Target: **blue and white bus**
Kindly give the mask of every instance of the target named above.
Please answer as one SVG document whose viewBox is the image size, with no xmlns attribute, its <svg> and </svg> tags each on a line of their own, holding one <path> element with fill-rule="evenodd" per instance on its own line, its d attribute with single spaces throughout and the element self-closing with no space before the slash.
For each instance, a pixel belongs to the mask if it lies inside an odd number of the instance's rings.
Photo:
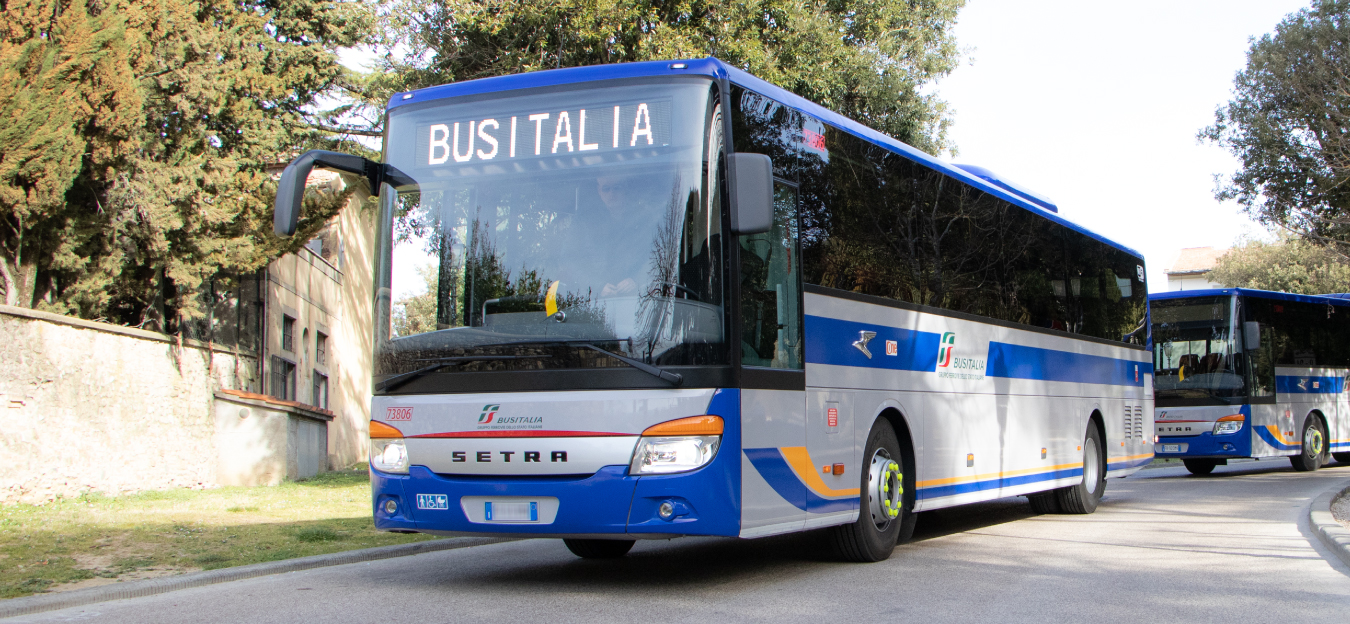
<svg viewBox="0 0 1350 624">
<path fill-rule="evenodd" d="M 1191 473 L 1204 476 L 1233 458 L 1288 457 L 1296 471 L 1314 471 L 1334 456 L 1338 461 L 1350 462 L 1350 396 L 1346 392 L 1346 377 L 1350 372 L 1350 300 L 1335 296 L 1310 296 L 1246 289 L 1218 289 L 1159 293 L 1151 296 L 1154 355 L 1157 443 L 1155 451 L 1159 458 L 1180 458 Z"/>
<path fill-rule="evenodd" d="M 304 178 L 315 165 L 367 175 L 380 200 L 370 460 L 376 525 L 381 530 L 440 534 L 557 537 L 580 557 L 620 557 L 638 540 L 697 535 L 750 538 L 828 527 L 844 559 L 880 561 L 913 532 L 915 512 L 1026 494 L 1039 512 L 1092 513 L 1109 477 L 1126 476 L 1153 458 L 1151 380 L 1143 261 L 1139 254 L 1062 219 L 1052 204 L 981 169 L 954 167 L 714 59 L 574 68 L 470 81 L 397 94 L 389 101 L 382 165 L 338 153 L 312 152 L 292 163 L 279 184 L 277 232 L 293 232 Z"/>
</svg>

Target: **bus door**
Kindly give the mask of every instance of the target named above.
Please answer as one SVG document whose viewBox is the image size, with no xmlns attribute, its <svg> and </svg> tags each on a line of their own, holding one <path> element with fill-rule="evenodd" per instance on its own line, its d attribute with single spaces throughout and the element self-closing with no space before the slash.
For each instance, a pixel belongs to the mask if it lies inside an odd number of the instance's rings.
<svg viewBox="0 0 1350 624">
<path fill-rule="evenodd" d="M 740 264 L 740 284 L 742 391 L 742 432 L 744 448 L 742 502 L 742 535 L 748 537 L 799 530 L 805 525 L 812 498 L 812 485 L 820 479 L 819 467 L 808 449 L 808 415 L 805 387 L 803 337 L 797 217 L 797 192 L 795 186 L 780 181 L 775 183 L 775 215 L 773 229 L 765 233 L 738 237 Z"/>
</svg>

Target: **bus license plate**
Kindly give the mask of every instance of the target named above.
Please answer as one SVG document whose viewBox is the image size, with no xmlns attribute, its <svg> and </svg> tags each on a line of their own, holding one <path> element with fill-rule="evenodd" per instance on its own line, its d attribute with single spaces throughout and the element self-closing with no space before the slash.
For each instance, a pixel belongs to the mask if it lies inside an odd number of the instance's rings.
<svg viewBox="0 0 1350 624">
<path fill-rule="evenodd" d="M 538 502 L 534 501 L 525 502 L 521 501 L 502 502 L 486 501 L 484 505 L 485 518 L 486 522 L 538 522 Z"/>
<path fill-rule="evenodd" d="M 1180 452 L 1180 444 L 1163 444 L 1163 453 L 1176 453 Z"/>
</svg>

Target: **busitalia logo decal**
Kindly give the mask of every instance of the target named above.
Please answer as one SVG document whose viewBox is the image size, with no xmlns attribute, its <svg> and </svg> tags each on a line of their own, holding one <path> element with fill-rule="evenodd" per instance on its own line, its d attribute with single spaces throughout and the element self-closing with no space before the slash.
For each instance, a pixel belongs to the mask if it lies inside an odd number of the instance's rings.
<svg viewBox="0 0 1350 624">
<path fill-rule="evenodd" d="M 944 332 L 940 341 L 936 367 L 939 378 L 970 380 L 981 380 L 985 378 L 986 361 L 980 358 L 959 357 L 954 355 L 956 344 L 956 332 Z"/>
<path fill-rule="evenodd" d="M 504 416 L 499 413 L 501 409 L 501 404 L 488 404 L 483 406 L 477 420 L 477 430 L 515 430 L 542 429 L 544 424 L 544 416 Z"/>
<path fill-rule="evenodd" d="M 937 368 L 947 368 L 951 361 L 952 351 L 955 344 L 955 332 L 945 332 L 942 336 L 939 349 Z"/>
</svg>

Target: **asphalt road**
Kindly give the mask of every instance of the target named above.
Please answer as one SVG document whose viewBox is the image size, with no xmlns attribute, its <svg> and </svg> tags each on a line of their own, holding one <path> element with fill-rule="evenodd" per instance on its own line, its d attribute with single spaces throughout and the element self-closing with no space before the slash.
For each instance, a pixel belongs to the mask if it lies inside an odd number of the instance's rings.
<svg viewBox="0 0 1350 624">
<path fill-rule="evenodd" d="M 606 562 L 575 559 L 558 540 L 528 540 L 279 575 L 15 618 L 23 622 L 103 621 L 142 624 L 157 622 L 509 622 L 639 621 L 657 623 L 731 621 L 813 622 L 915 621 L 1076 622 L 1261 622 L 1344 621 L 1350 611 L 1350 572 L 1326 552 L 1306 527 L 1306 507 L 1313 497 L 1350 480 L 1350 466 L 1330 467 L 1312 474 L 1292 472 L 1287 461 L 1260 461 L 1218 468 L 1214 476 L 1196 479 L 1179 468 L 1146 470 L 1129 479 L 1109 481 L 1107 496 L 1095 514 L 1083 516 L 1035 516 L 1021 497 L 923 514 L 914 542 L 900 546 L 890 560 L 877 564 L 833 563 L 818 533 L 753 540 L 697 539 L 639 543 L 625 560 Z"/>
</svg>

